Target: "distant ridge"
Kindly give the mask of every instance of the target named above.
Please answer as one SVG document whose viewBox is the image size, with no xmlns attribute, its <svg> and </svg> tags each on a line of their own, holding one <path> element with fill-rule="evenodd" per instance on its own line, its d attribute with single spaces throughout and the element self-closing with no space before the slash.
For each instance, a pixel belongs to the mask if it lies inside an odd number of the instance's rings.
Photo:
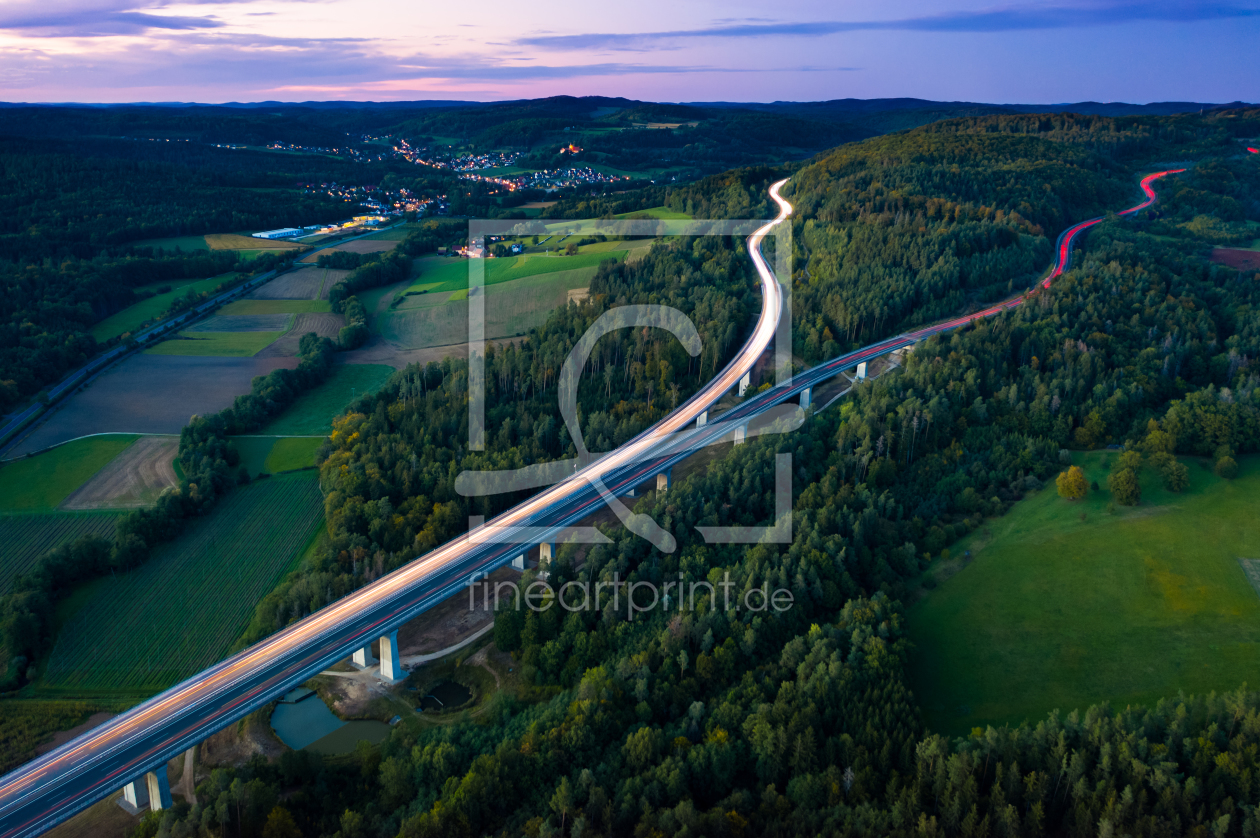
<svg viewBox="0 0 1260 838">
<path fill-rule="evenodd" d="M 855 115 L 904 111 L 981 110 L 993 113 L 1050 113 L 1069 112 L 1102 116 L 1163 115 L 1255 106 L 1251 103 L 1237 101 L 1228 103 L 1174 102 L 1135 103 L 1086 101 L 1070 103 L 1029 104 L 940 101 L 901 97 L 897 98 L 863 99 L 850 98 L 815 101 L 734 102 L 726 101 L 699 101 L 656 104 L 674 104 L 698 108 L 733 109 L 797 113 L 803 115 Z M 487 107 L 564 99 L 580 101 L 633 104 L 653 104 L 618 98 L 589 96 L 585 97 L 550 97 L 546 99 L 477 101 L 467 100 L 354 101 L 342 100 L 289 102 L 278 101 L 211 103 L 183 102 L 83 103 L 70 102 L 52 103 L 0 102 L 0 108 L 125 108 L 129 107 L 262 109 L 280 107 L 319 110 L 357 109 L 364 110 L 394 110 Z"/>
</svg>

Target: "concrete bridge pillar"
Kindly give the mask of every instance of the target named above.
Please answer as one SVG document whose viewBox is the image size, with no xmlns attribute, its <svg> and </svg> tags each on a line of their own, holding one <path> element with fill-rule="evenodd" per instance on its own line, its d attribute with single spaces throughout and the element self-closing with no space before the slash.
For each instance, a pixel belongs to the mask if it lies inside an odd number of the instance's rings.
<svg viewBox="0 0 1260 838">
<path fill-rule="evenodd" d="M 867 376 L 867 362 L 860 362 L 857 367 L 857 380 L 864 380 Z"/>
<path fill-rule="evenodd" d="M 381 657 L 380 668 L 381 676 L 385 681 L 394 682 L 402 680 L 406 677 L 406 671 L 402 668 L 397 639 L 397 630 L 380 638 L 380 651 Z"/>
<path fill-rule="evenodd" d="M 746 438 L 746 426 L 740 425 L 735 428 L 733 434 L 733 440 L 735 445 L 739 445 L 744 443 Z"/>
<path fill-rule="evenodd" d="M 145 774 L 150 809 L 155 811 L 172 807 L 172 800 L 165 765 L 161 765 L 156 771 Z"/>
<path fill-rule="evenodd" d="M 707 424 L 708 416 L 709 411 L 706 409 L 697 416 L 696 425 L 697 428 L 702 427 Z"/>
<path fill-rule="evenodd" d="M 803 410 L 809 408 L 811 404 L 812 392 L 812 387 L 807 387 L 800 393 L 800 406 Z"/>
<path fill-rule="evenodd" d="M 656 480 L 656 488 L 657 492 L 664 492 L 668 490 L 670 486 L 672 478 L 672 469 L 670 469 L 658 474 Z"/>
<path fill-rule="evenodd" d="M 148 805 L 149 800 L 147 782 L 142 778 L 128 783 L 123 789 L 123 800 L 126 806 L 133 810 L 138 810 L 142 809 Z"/>
<path fill-rule="evenodd" d="M 749 387 L 751 382 L 751 370 L 746 372 L 739 382 L 738 387 L 738 396 L 742 398 Z"/>
<path fill-rule="evenodd" d="M 352 656 L 352 665 L 359 669 L 367 669 L 376 664 L 377 660 L 372 653 L 370 644 L 355 651 Z"/>
<path fill-rule="evenodd" d="M 511 565 L 513 568 L 522 571 L 526 569 L 526 555 L 523 553 L 513 559 Z"/>
</svg>

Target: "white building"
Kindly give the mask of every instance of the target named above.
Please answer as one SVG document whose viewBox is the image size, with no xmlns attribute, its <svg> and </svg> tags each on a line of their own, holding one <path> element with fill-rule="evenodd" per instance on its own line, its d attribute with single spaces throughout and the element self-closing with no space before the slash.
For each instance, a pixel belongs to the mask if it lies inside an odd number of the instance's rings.
<svg viewBox="0 0 1260 838">
<path fill-rule="evenodd" d="M 253 237 L 264 239 L 279 239 L 301 235 L 303 231 L 298 228 L 282 228 L 274 230 L 254 233 Z"/>
</svg>

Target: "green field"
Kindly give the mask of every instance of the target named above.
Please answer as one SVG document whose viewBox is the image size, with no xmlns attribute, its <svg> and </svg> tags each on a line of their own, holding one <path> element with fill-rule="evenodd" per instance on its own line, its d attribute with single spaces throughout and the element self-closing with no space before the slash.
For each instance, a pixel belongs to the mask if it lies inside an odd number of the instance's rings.
<svg viewBox="0 0 1260 838">
<path fill-rule="evenodd" d="M 622 249 L 579 253 L 571 256 L 536 254 L 500 259 L 486 259 L 484 284 L 488 286 L 556 272 L 565 272 L 585 268 L 595 268 L 606 259 L 623 260 L 627 253 L 622 244 Z M 422 292 L 429 294 L 466 290 L 468 286 L 469 261 L 462 259 L 454 260 L 437 256 L 419 261 L 420 277 L 401 293 Z"/>
<path fill-rule="evenodd" d="M 111 434 L 77 439 L 27 458 L 5 461 L 0 467 L 0 511 L 25 511 L 52 510 L 138 438 L 135 434 Z"/>
<path fill-rule="evenodd" d="M 1255 687 L 1260 671 L 1260 596 L 1247 580 L 1238 558 L 1260 558 L 1256 508 L 1260 495 L 1260 457 L 1243 458 L 1238 479 L 1222 481 L 1195 461 L 1188 461 L 1192 483 L 1183 495 L 1165 491 L 1154 473 L 1142 476 L 1143 504 L 1107 514 L 1105 452 L 1075 455 L 1088 479 L 1105 488 L 1073 504 L 1058 497 L 1052 483 L 950 549 L 956 557 L 970 550 L 974 559 L 950 577 L 948 564 L 935 570 L 945 580 L 909 612 L 913 686 L 930 728 L 958 735 L 976 726 L 1034 720 L 1057 708 L 1065 713 L 1107 700 L 1115 707 L 1186 694 L 1237 689 L 1244 681 Z"/>
<path fill-rule="evenodd" d="M 264 465 L 268 473 L 275 474 L 309 468 L 315 466 L 315 457 L 324 440 L 320 438 L 298 437 L 279 438 L 267 456 Z"/>
<path fill-rule="evenodd" d="M 123 513 L 64 512 L 60 513 L 0 514 L 0 596 L 7 592 L 14 579 L 30 568 L 38 558 L 48 551 L 87 535 L 96 535 L 108 538 L 113 537 L 117 521 Z"/>
<path fill-rule="evenodd" d="M 147 322 L 158 319 L 167 311 L 174 300 L 185 295 L 190 291 L 198 294 L 213 291 L 217 286 L 234 277 L 236 273 L 229 273 L 206 279 L 179 284 L 179 280 L 161 285 L 171 285 L 172 290 L 148 298 L 108 317 L 93 326 L 90 332 L 95 339 L 102 342 L 129 332 L 133 332 Z"/>
<path fill-rule="evenodd" d="M 163 341 L 150 349 L 145 350 L 146 354 L 163 355 L 237 357 L 249 357 L 266 347 L 284 334 L 281 330 L 272 332 L 180 332 L 177 337 Z"/>
<path fill-rule="evenodd" d="M 407 237 L 410 233 L 419 228 L 420 225 L 400 224 L 363 237 L 366 240 L 391 241 L 401 241 Z"/>
<path fill-rule="evenodd" d="M 380 388 L 395 371 L 391 366 L 373 364 L 338 364 L 323 383 L 302 395 L 279 416 L 264 428 L 261 433 L 279 435 L 325 434 L 331 432 L 333 418 L 343 412 L 347 405 L 356 398 Z"/>
<path fill-rule="evenodd" d="M 553 310 L 567 303 L 568 290 L 589 287 L 597 268 L 587 267 L 574 270 L 536 275 L 487 287 L 485 291 L 485 337 L 500 338 L 526 334 L 531 329 L 542 325 Z M 467 341 L 468 329 L 467 289 L 450 293 L 433 293 L 410 297 L 395 310 L 376 317 L 375 328 L 385 338 L 396 345 L 407 348 L 453 345 Z"/>
<path fill-rule="evenodd" d="M 325 300 L 258 300 L 246 299 L 232 302 L 218 310 L 217 314 L 227 316 L 252 315 L 263 315 L 287 313 L 327 313 L 332 311 L 330 303 Z"/>
<path fill-rule="evenodd" d="M 253 478 L 261 474 L 276 474 L 315 466 L 315 456 L 323 441 L 323 437 L 281 437 L 260 435 L 235 437 L 231 440 L 241 456 L 241 461 Z"/>
<path fill-rule="evenodd" d="M 30 692 L 46 695 L 93 692 L 145 693 L 159 690 L 197 672 L 225 656 L 248 623 L 257 602 L 271 591 L 302 553 L 322 522 L 322 499 L 314 472 L 258 480 L 231 493 L 208 515 L 194 520 L 177 540 L 157 548 L 146 563 L 132 571 L 92 582 L 75 592 L 59 611 L 61 627 L 43 675 Z"/>
<path fill-rule="evenodd" d="M 663 220 L 690 220 L 694 217 L 686 213 L 674 211 L 662 206 L 633 212 L 619 214 L 614 217 L 618 218 L 647 217 Z"/>
</svg>

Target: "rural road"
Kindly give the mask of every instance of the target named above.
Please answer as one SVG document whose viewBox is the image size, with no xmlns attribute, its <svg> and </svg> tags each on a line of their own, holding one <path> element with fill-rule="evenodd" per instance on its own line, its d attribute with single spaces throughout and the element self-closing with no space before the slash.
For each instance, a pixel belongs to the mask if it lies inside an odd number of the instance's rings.
<svg viewBox="0 0 1260 838">
<path fill-rule="evenodd" d="M 468 533 L 64 745 L 0 778 L 0 838 L 37 835 L 237 720 L 433 606 L 474 580 L 510 562 L 522 549 L 516 544 L 487 543 Z M 640 436 L 488 523 L 486 527 L 532 527 L 555 533 L 605 506 L 605 495 L 593 484 L 598 481 L 617 497 L 784 402 L 855 365 L 913 345 L 916 341 L 1022 305 L 1022 295 L 977 312 L 881 341 L 822 364 L 747 400 L 700 428 L 692 426 L 697 417 L 737 384 L 772 342 L 782 310 L 782 289 L 759 249 L 769 230 L 789 217 L 792 207 L 779 194 L 786 180 L 770 187 L 780 215 L 748 237 L 748 250 L 760 281 L 763 306 L 752 335 L 730 364 L 694 397 Z M 1074 238 L 1101 218 L 1075 225 L 1060 238 L 1054 268 L 1043 284 L 1058 276 L 1067 264 Z M 1141 181 L 1148 200 L 1122 214 L 1134 213 L 1154 202 L 1153 181 L 1173 172 L 1160 172 Z"/>
</svg>

